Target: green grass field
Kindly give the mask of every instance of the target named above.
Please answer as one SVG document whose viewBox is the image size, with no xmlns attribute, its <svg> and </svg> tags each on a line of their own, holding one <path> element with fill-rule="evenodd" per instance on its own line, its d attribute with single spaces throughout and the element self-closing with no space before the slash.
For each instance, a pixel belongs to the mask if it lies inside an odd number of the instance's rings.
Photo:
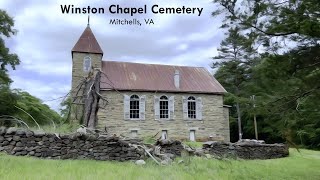
<svg viewBox="0 0 320 180">
<path fill-rule="evenodd" d="M 320 179 L 320 151 L 301 150 L 301 154 L 292 148 L 290 151 L 290 157 L 270 160 L 223 160 L 207 159 L 195 157 L 191 158 L 189 163 L 179 164 L 176 163 L 169 166 L 159 166 L 148 160 L 146 165 L 138 166 L 131 162 L 112 162 L 85 160 L 60 160 L 38 159 L 30 157 L 16 157 L 3 154 L 0 154 L 0 179 L 46 179 L 86 179 L 90 180 L 101 179 L 175 179 L 268 179 L 272 180 L 277 179 Z"/>
</svg>

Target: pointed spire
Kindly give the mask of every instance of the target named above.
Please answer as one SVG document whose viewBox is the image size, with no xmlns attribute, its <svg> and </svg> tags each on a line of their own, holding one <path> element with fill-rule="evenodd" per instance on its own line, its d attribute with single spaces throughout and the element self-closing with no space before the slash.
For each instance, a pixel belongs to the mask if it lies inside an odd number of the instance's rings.
<svg viewBox="0 0 320 180">
<path fill-rule="evenodd" d="M 89 17 L 88 19 L 88 25 L 73 48 L 72 50 L 72 54 L 74 52 L 82 52 L 89 53 L 102 54 L 103 56 L 103 52 L 92 31 L 89 25 Z"/>
<path fill-rule="evenodd" d="M 88 15 L 88 23 L 87 25 L 89 28 L 90 24 L 90 15 Z"/>
</svg>

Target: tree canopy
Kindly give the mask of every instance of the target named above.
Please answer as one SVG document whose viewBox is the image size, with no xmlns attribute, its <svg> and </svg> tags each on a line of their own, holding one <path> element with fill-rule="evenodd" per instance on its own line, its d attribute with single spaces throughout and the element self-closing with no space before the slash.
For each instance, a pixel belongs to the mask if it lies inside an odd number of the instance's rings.
<svg viewBox="0 0 320 180">
<path fill-rule="evenodd" d="M 253 114 L 257 115 L 260 137 L 268 142 L 286 141 L 294 145 L 301 145 L 312 148 L 320 148 L 320 115 L 319 111 L 320 103 L 320 38 L 320 0 L 290 0 L 286 1 L 266 0 L 255 1 L 245 0 L 213 0 L 219 7 L 213 12 L 213 16 L 223 16 L 223 24 L 221 28 L 228 29 L 227 36 L 218 50 L 219 55 L 213 59 L 221 59 L 227 63 L 218 63 L 218 69 L 215 76 L 225 87 L 229 93 L 225 98 L 225 102 L 234 105 L 239 102 L 243 112 L 241 116 L 243 122 L 242 127 L 245 138 L 253 138 Z M 232 63 L 229 57 L 234 55 L 235 50 L 239 49 L 244 43 L 250 51 L 242 51 L 241 58 L 242 63 Z M 234 107 L 231 111 L 231 128 L 234 128 L 234 120 L 237 116 Z M 231 80 L 236 77 L 242 79 L 241 86 Z M 243 43 L 233 46 L 226 46 L 227 41 L 229 45 L 234 41 Z M 233 141 L 238 140 L 234 131 L 231 135 Z M 250 95 L 256 95 L 256 101 L 252 102 Z M 232 33 L 236 28 L 238 37 Z M 246 64 L 245 71 L 239 71 Z M 257 104 L 254 109 L 252 103 Z"/>
<path fill-rule="evenodd" d="M 30 126 L 34 126 L 37 124 L 43 125 L 48 124 L 52 125 L 58 122 L 60 122 L 61 118 L 59 114 L 50 108 L 39 99 L 31 95 L 27 92 L 15 89 L 11 89 L 10 85 L 12 81 L 9 76 L 8 72 L 8 68 L 15 70 L 16 66 L 19 65 L 20 61 L 17 55 L 13 53 L 10 53 L 9 48 L 6 46 L 4 38 L 9 38 L 17 32 L 14 28 L 14 22 L 13 18 L 8 15 L 5 11 L 0 9 L 0 125 L 4 125 L 9 126 L 15 124 L 12 119 L 22 120 Z"/>
<path fill-rule="evenodd" d="M 13 30 L 14 23 L 13 19 L 3 10 L 0 9 L 0 85 L 4 84 L 8 85 L 11 81 L 7 73 L 8 69 L 8 65 L 9 66 L 13 69 L 20 63 L 20 61 L 17 55 L 9 52 L 9 48 L 6 47 L 5 44 L 3 37 L 5 37 L 9 38 L 17 32 L 14 28 Z"/>
</svg>

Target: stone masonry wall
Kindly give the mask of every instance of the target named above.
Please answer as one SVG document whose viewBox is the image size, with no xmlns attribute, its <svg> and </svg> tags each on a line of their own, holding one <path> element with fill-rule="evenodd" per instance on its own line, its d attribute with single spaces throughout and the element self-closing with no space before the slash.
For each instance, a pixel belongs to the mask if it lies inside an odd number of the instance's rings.
<svg viewBox="0 0 320 180">
<path fill-rule="evenodd" d="M 184 149 L 184 147 L 182 143 L 180 142 L 182 141 L 174 140 L 170 140 L 164 139 L 166 140 L 158 140 L 155 144 L 156 146 L 160 146 L 161 148 L 160 152 L 163 154 L 167 153 L 172 154 L 177 156 L 181 156 L 181 153 Z"/>
<path fill-rule="evenodd" d="M 83 67 L 83 61 L 86 56 L 89 56 L 91 59 L 91 65 L 93 68 L 97 68 L 101 69 L 101 62 L 102 56 L 101 54 L 97 54 L 85 53 L 74 52 L 73 54 L 72 63 L 73 63 L 72 70 L 72 90 L 73 90 L 78 86 L 80 81 L 83 80 L 84 77 L 87 77 L 88 73 L 89 72 L 84 72 Z"/>
<path fill-rule="evenodd" d="M 137 148 L 137 145 L 146 146 L 136 139 L 126 140 L 122 140 L 117 137 L 105 137 L 97 135 L 82 135 L 78 133 L 68 135 L 48 134 L 13 128 L 8 128 L 0 127 L 0 152 L 5 152 L 12 155 L 21 156 L 31 156 L 43 158 L 58 159 L 83 159 L 106 160 L 126 161 L 131 160 L 137 160 L 149 158 L 141 148 Z M 289 156 L 288 146 L 283 144 L 265 144 L 248 142 L 232 143 L 228 143 L 213 141 L 204 143 L 203 148 L 201 149 L 193 149 L 185 147 L 180 141 L 174 140 L 158 140 L 155 145 L 149 145 L 155 152 L 158 146 L 160 147 L 160 153 L 172 156 L 180 156 L 183 151 L 187 151 L 193 155 L 206 156 L 210 154 L 217 158 L 230 157 L 238 157 L 244 159 L 271 159 Z"/>
<path fill-rule="evenodd" d="M 117 137 L 99 137 L 92 135 L 83 135 L 77 134 L 56 136 L 58 135 L 52 134 L 38 133 L 26 130 L 18 130 L 14 128 L 8 128 L 0 127 L 0 151 L 13 155 L 20 156 L 26 155 L 44 158 L 61 159 L 83 159 L 106 160 L 113 160 L 122 161 L 143 159 L 145 157 L 143 151 L 130 146 L 128 142 L 121 140 Z"/>
<path fill-rule="evenodd" d="M 190 130 L 195 130 L 195 134 L 196 140 L 207 141 L 208 139 L 212 140 L 225 141 L 230 142 L 229 131 L 229 123 L 228 116 L 224 116 L 229 110 L 223 107 L 223 95 L 197 94 L 173 93 L 136 92 L 128 92 L 122 91 L 118 92 L 114 91 L 102 91 L 102 95 L 107 98 L 109 102 L 105 109 L 100 109 L 98 113 L 98 129 L 107 129 L 108 133 L 131 137 L 131 130 L 136 130 L 139 137 L 152 136 L 158 133 L 159 138 L 162 130 L 167 130 L 168 137 L 172 139 L 178 139 L 182 140 L 189 139 Z M 129 95 L 135 94 L 139 95 L 146 95 L 145 112 L 145 120 L 124 120 L 124 94 Z M 174 96 L 174 120 L 155 120 L 154 113 L 154 95 L 159 96 L 163 95 Z M 195 97 L 202 97 L 202 101 L 203 107 L 202 112 L 203 120 L 183 120 L 182 100 L 182 96 L 189 96 L 191 95 Z"/>
<path fill-rule="evenodd" d="M 79 122 L 77 120 L 81 119 L 83 117 L 81 117 L 83 113 L 83 105 L 79 105 L 82 103 L 81 98 L 75 98 L 80 95 L 82 91 L 78 91 L 80 92 L 77 96 L 78 89 L 81 87 L 79 86 L 84 79 L 84 78 L 88 76 L 88 72 L 84 72 L 83 67 L 83 62 L 85 57 L 88 56 L 91 58 L 91 67 L 101 69 L 101 63 L 102 55 L 100 54 L 83 53 L 77 52 L 73 52 L 72 55 L 73 56 L 72 61 L 72 77 L 71 92 L 71 96 L 77 100 L 74 102 L 79 104 L 73 104 L 71 108 L 71 121 L 75 122 Z"/>
<path fill-rule="evenodd" d="M 244 159 L 272 159 L 276 158 L 287 157 L 289 154 L 289 148 L 287 145 L 283 144 L 265 144 L 261 143 L 245 142 L 232 143 L 214 142 L 206 142 L 203 146 L 204 153 L 207 153 L 215 156 L 222 157 L 238 157 Z"/>
</svg>

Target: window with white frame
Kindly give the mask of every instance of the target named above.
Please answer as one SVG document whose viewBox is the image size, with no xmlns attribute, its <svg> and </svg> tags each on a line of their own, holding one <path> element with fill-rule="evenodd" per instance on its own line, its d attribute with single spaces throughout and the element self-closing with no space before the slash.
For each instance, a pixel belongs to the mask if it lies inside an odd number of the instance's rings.
<svg viewBox="0 0 320 180">
<path fill-rule="evenodd" d="M 187 98 L 189 99 L 187 101 L 188 111 L 188 118 L 192 119 L 196 119 L 196 101 L 195 97 L 191 96 Z"/>
<path fill-rule="evenodd" d="M 169 117 L 169 102 L 167 97 L 165 96 L 161 96 L 160 99 L 159 103 L 160 109 L 160 119 L 168 119 Z"/>
<path fill-rule="evenodd" d="M 155 120 L 173 120 L 175 116 L 174 115 L 174 96 L 168 96 L 164 95 L 160 96 L 161 97 L 155 95 L 154 98 L 154 113 Z"/>
<path fill-rule="evenodd" d="M 140 101 L 139 96 L 135 95 L 132 95 L 130 98 L 130 119 L 139 119 L 139 113 L 140 115 L 139 108 L 139 103 L 140 105 L 139 101 L 139 99 Z"/>
</svg>

